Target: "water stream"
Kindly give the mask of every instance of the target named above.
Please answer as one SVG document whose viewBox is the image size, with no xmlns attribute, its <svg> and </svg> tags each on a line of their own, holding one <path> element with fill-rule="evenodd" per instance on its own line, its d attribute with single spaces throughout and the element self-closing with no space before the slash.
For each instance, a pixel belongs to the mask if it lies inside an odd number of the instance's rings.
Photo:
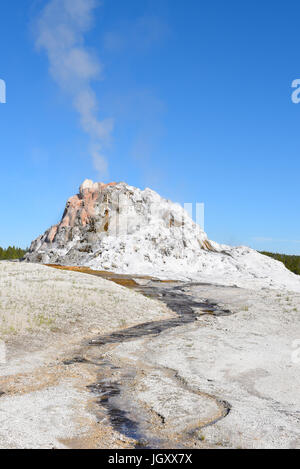
<svg viewBox="0 0 300 469">
<path fill-rule="evenodd" d="M 90 341 L 87 345 L 94 347 L 104 348 L 109 345 L 116 344 L 159 335 L 165 331 L 185 325 L 196 321 L 198 317 L 205 315 L 222 316 L 232 314 L 228 309 L 224 309 L 216 303 L 206 300 L 198 301 L 184 291 L 192 285 L 197 287 L 196 283 L 190 284 L 181 282 L 163 283 L 150 281 L 146 286 L 135 285 L 134 289 L 144 295 L 162 301 L 177 315 L 175 317 L 157 321 L 147 322 L 109 334 L 100 336 Z M 115 366 L 107 360 L 103 360 L 100 365 L 99 381 L 88 388 L 97 396 L 99 404 L 106 409 L 112 427 L 120 433 L 137 441 L 137 447 L 162 447 L 167 443 L 145 432 L 145 426 L 141 422 L 144 416 L 140 415 L 134 404 L 127 402 L 122 402 L 122 390 L 130 380 L 135 378 L 136 370 L 119 368 Z M 221 416 L 213 420 L 211 424 L 228 414 L 230 406 L 227 402 L 218 401 Z"/>
</svg>

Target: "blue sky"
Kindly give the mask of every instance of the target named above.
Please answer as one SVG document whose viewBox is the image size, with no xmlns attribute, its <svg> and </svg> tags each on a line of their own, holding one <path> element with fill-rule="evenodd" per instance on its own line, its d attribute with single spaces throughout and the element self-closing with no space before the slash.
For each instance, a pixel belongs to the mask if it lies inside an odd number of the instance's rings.
<svg viewBox="0 0 300 469">
<path fill-rule="evenodd" d="M 83 129 L 69 94 L 49 73 L 49 62 L 45 49 L 36 48 L 37 20 L 48 2 L 37 0 L 1 2 L 0 59 L 0 78 L 5 80 L 7 88 L 7 104 L 0 104 L 1 206 L 0 245 L 15 244 L 25 246 L 34 238 L 60 219 L 67 198 L 75 193 L 84 178 L 109 181 L 123 181 L 142 188 L 149 186 L 164 196 L 178 202 L 204 202 L 206 207 L 205 228 L 210 238 L 219 242 L 249 245 L 257 249 L 300 254 L 299 180 L 300 168 L 300 106 L 291 102 L 292 80 L 300 78 L 299 41 L 299 2 L 260 1 L 138 0 L 106 0 L 93 11 L 94 22 L 84 33 L 84 48 L 101 66 L 101 77 L 90 82 L 97 100 L 99 120 L 111 118 L 115 124 L 103 149 L 108 166 L 108 174 L 99 174 L 90 155 L 90 135 Z"/>
</svg>

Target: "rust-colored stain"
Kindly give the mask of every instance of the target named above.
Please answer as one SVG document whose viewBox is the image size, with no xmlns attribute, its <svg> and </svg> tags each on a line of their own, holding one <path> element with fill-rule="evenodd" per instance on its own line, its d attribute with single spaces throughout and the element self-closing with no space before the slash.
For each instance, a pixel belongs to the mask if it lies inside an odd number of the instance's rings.
<svg viewBox="0 0 300 469">
<path fill-rule="evenodd" d="M 113 272 L 93 270 L 88 267 L 68 266 L 63 266 L 55 264 L 45 264 L 46 266 L 54 268 L 61 270 L 72 271 L 88 274 L 101 277 L 114 282 L 118 284 L 126 287 L 131 288 L 138 286 L 138 283 L 133 279 L 128 276 L 121 274 L 117 274 Z M 153 278 L 146 276 L 136 276 L 136 277 L 150 280 Z"/>
<path fill-rule="evenodd" d="M 215 250 L 212 246 L 208 240 L 204 240 L 203 243 L 203 244 L 207 250 L 214 252 L 215 252 Z"/>
<path fill-rule="evenodd" d="M 92 275 L 101 277 L 114 282 L 114 283 L 130 288 L 134 288 L 140 286 L 134 279 L 134 278 L 154 281 L 164 283 L 173 283 L 177 280 L 161 280 L 154 277 L 149 276 L 135 275 L 118 274 L 113 272 L 107 271 L 100 271 L 91 269 L 88 267 L 80 266 L 82 267 L 76 266 L 64 266 L 56 264 L 44 264 L 48 267 L 55 268 L 60 270 L 73 271 Z"/>
</svg>

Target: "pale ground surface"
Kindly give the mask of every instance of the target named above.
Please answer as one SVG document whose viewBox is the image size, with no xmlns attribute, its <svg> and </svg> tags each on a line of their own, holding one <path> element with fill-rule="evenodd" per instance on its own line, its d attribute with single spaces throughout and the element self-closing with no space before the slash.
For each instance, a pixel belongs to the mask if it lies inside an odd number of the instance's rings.
<svg viewBox="0 0 300 469">
<path fill-rule="evenodd" d="M 2 261 L 0 265 L 0 337 L 18 332 L 18 334 L 30 334 L 38 331 L 43 332 L 70 332 L 74 334 L 79 331 L 104 333 L 114 329 L 126 327 L 145 320 L 145 314 L 151 321 L 161 313 L 162 305 L 158 304 L 153 309 L 153 302 L 136 293 L 107 281 L 73 272 L 60 271 L 36 264 L 14 263 Z"/>
<path fill-rule="evenodd" d="M 6 344 L 6 364 L 0 364 L 0 447 L 29 448 L 41 448 L 62 447 L 61 439 L 69 439 L 94 432 L 98 439 L 105 434 L 105 441 L 101 444 L 124 445 L 121 436 L 96 426 L 96 417 L 88 408 L 91 395 L 85 387 L 94 380 L 96 370 L 91 367 L 65 367 L 62 363 L 63 359 L 75 353 L 82 340 L 92 336 L 111 332 L 149 320 L 153 320 L 170 316 L 170 313 L 164 305 L 106 280 L 74 272 L 59 271 L 39 265 L 19 263 L 0 262 L 0 337 Z M 91 443 L 87 440 L 86 447 Z"/>
<path fill-rule="evenodd" d="M 139 390 L 137 397 L 165 418 L 165 424 L 175 431 L 178 425 L 181 432 L 182 417 L 195 430 L 211 410 L 207 404 L 202 410 L 203 400 L 199 400 L 195 409 L 195 392 L 200 391 L 230 404 L 231 409 L 228 415 L 214 424 L 201 429 L 198 437 L 208 445 L 235 448 L 300 448 L 300 353 L 295 353 L 294 341 L 298 340 L 298 348 L 300 348 L 300 295 L 295 293 L 285 294 L 268 290 L 253 291 L 244 289 L 208 286 L 186 288 L 187 294 L 192 294 L 194 298 L 211 298 L 225 305 L 235 314 L 225 317 L 202 316 L 194 323 L 164 332 L 154 338 L 121 344 L 114 351 L 113 356 L 127 360 L 137 361 L 152 371 L 142 376 L 135 387 Z M 182 382 L 188 383 L 189 390 L 185 389 L 185 396 L 181 387 L 174 382 L 166 384 L 166 374 L 171 372 Z"/>
<path fill-rule="evenodd" d="M 0 447 L 28 448 L 75 447 L 132 447 L 136 443 L 111 426 L 108 413 L 96 404 L 86 387 L 104 378 L 109 382 L 114 379 L 121 384 L 121 393 L 115 400 L 116 408 L 128 412 L 128 416 L 138 422 L 141 434 L 149 441 L 163 442 L 165 447 L 300 448 L 300 354 L 295 354 L 294 341 L 300 340 L 300 293 L 264 289 L 256 290 L 208 285 L 184 285 L 185 294 L 201 301 L 207 299 L 215 301 L 235 314 L 228 316 L 200 315 L 197 321 L 164 331 L 155 336 L 142 336 L 131 341 L 99 347 L 87 347 L 82 341 L 148 321 L 167 320 L 174 315 L 162 304 L 100 278 L 73 272 L 58 271 L 37 265 L 0 262 L 2 335 L 8 346 L 8 363 L 0 366 L 0 405 Z M 75 356 L 83 357 L 89 362 L 65 366 L 62 361 Z M 106 362 L 116 365 L 113 377 L 110 368 L 101 370 L 101 365 Z M 161 292 L 174 286 L 161 283 Z M 13 334 L 18 327 L 21 333 Z"/>
</svg>

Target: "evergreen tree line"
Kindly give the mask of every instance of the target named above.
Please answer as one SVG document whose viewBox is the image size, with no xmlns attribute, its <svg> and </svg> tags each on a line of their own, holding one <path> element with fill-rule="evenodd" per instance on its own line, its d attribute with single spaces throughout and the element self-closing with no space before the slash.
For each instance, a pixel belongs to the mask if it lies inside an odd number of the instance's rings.
<svg viewBox="0 0 300 469">
<path fill-rule="evenodd" d="M 272 258 L 282 262 L 286 267 L 287 268 L 296 274 L 300 275 L 300 256 L 294 255 L 288 255 L 263 251 L 260 253 L 268 256 Z"/>
<path fill-rule="evenodd" d="M 6 249 L 0 247 L 0 260 L 16 259 L 20 259 L 21 258 L 25 255 L 26 251 L 26 250 L 14 246 L 10 246 Z"/>
</svg>

